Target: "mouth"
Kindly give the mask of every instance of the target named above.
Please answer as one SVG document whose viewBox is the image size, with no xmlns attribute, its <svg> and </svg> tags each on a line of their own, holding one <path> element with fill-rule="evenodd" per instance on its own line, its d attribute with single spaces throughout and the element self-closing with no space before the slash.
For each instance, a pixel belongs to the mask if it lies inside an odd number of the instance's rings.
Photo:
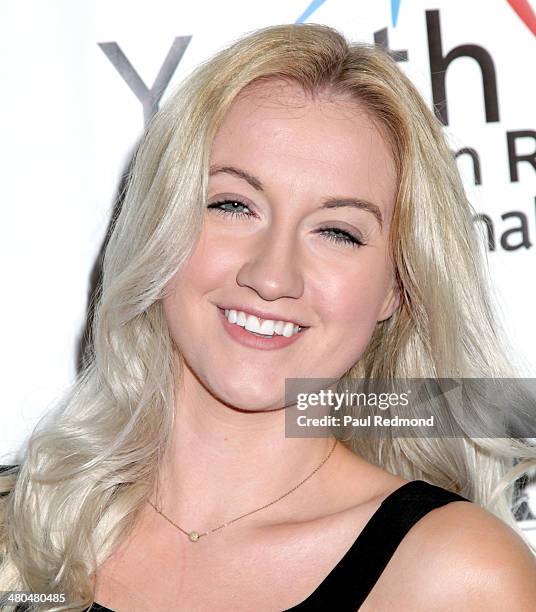
<svg viewBox="0 0 536 612">
<path fill-rule="evenodd" d="M 263 318 L 254 313 L 218 306 L 217 307 L 219 311 L 230 325 L 240 327 L 255 336 L 266 338 L 271 338 L 279 336 L 287 337 L 291 337 L 302 332 L 309 327 L 299 325 L 290 321 L 285 321 L 281 319 L 269 318 Z M 239 313 L 237 321 L 237 315 L 229 317 L 229 312 L 232 310 Z M 268 333 L 260 333 L 260 327 L 263 326 Z M 245 322 L 249 316 L 254 317 L 253 321 L 248 321 L 249 325 Z"/>
<path fill-rule="evenodd" d="M 277 349 L 281 349 L 291 345 L 302 336 L 307 327 L 302 328 L 298 325 L 291 322 L 284 323 L 281 319 L 276 322 L 270 319 L 264 320 L 262 329 L 260 319 L 253 314 L 253 319 L 245 318 L 246 311 L 240 311 L 236 316 L 232 314 L 228 317 L 230 310 L 219 306 L 217 306 L 224 328 L 227 332 L 234 340 L 243 345 L 250 348 L 266 350 Z"/>
</svg>

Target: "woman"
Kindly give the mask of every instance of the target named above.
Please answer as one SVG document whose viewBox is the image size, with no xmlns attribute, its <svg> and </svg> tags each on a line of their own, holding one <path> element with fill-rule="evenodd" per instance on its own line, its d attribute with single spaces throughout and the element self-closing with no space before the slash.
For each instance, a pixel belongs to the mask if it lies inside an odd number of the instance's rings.
<svg viewBox="0 0 536 612">
<path fill-rule="evenodd" d="M 496 329 L 467 201 L 440 126 L 409 82 L 384 52 L 364 45 L 349 45 L 336 31 L 316 24 L 269 27 L 247 36 L 202 65 L 155 116 L 137 154 L 124 203 L 104 256 L 102 292 L 94 323 L 94 353 L 65 404 L 32 436 L 23 465 L 2 477 L 2 589 L 65 593 L 70 606 L 57 604 L 54 610 L 104 610 L 370 610 L 535 609 L 536 568 L 532 554 L 518 533 L 508 507 L 513 482 L 536 462 L 535 449 L 514 438 L 353 438 L 341 442 L 332 437 L 285 437 L 285 378 L 501 377 L 514 375 Z M 486 413 L 468 415 L 486 422 Z"/>
</svg>

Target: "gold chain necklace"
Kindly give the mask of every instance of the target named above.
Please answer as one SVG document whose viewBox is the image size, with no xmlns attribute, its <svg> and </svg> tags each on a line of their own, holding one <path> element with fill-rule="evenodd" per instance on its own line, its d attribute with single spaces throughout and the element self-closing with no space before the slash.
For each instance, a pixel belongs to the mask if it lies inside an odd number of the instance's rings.
<svg viewBox="0 0 536 612">
<path fill-rule="evenodd" d="M 325 464 L 332 454 L 334 450 L 338 440 L 336 439 L 331 449 L 327 455 L 315 469 L 306 477 L 291 489 L 276 499 L 256 509 L 251 511 L 222 524 L 215 528 L 205 532 L 191 531 L 189 532 L 183 529 L 163 513 L 161 509 L 157 508 L 150 500 L 149 503 L 154 509 L 159 514 L 173 526 L 189 538 L 190 542 L 197 542 L 201 537 L 217 531 L 241 519 L 267 508 L 281 500 L 299 488 L 308 480 Z M 157 484 L 156 498 L 158 501 L 158 479 Z"/>
</svg>

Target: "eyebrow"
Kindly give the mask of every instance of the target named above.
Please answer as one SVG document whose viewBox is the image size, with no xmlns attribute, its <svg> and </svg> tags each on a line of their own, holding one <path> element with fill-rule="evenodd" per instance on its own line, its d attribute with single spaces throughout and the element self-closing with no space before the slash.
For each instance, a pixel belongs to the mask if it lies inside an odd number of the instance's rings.
<svg viewBox="0 0 536 612">
<path fill-rule="evenodd" d="M 369 212 L 374 216 L 380 228 L 383 229 L 383 219 L 380 208 L 375 204 L 366 200 L 358 198 L 328 198 L 321 204 L 320 209 L 332 209 L 346 207 L 350 207 Z M 230 174 L 246 181 L 257 191 L 264 191 L 264 188 L 260 180 L 243 170 L 233 166 L 211 166 L 209 172 L 209 176 L 221 173 Z"/>
</svg>

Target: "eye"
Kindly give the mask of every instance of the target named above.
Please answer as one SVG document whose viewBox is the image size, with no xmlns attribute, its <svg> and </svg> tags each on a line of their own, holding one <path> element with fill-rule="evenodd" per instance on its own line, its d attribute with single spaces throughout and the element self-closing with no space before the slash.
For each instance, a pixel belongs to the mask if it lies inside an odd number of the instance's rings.
<svg viewBox="0 0 536 612">
<path fill-rule="evenodd" d="M 330 227 L 321 228 L 318 232 L 322 234 L 329 240 L 336 243 L 351 247 L 358 248 L 362 246 L 366 246 L 366 243 L 358 237 L 353 235 L 346 231 L 342 230 L 338 228 Z"/>
<path fill-rule="evenodd" d="M 214 210 L 219 214 L 226 216 L 230 215 L 236 217 L 252 217 L 256 216 L 247 205 L 237 199 L 226 199 L 209 204 L 206 208 Z M 364 241 L 348 232 L 334 227 L 319 228 L 318 233 L 323 235 L 329 240 L 335 243 L 356 248 L 367 245 Z M 240 208 L 245 209 L 250 212 L 243 212 Z"/>
<path fill-rule="evenodd" d="M 212 209 L 222 215 L 228 215 L 242 217 L 247 217 L 254 216 L 251 212 L 250 208 L 245 204 L 236 199 L 227 199 L 215 202 L 207 206 L 208 209 Z M 241 212 L 240 207 L 247 209 L 249 213 Z M 228 208 L 221 208 L 224 206 L 228 206 Z"/>
</svg>

